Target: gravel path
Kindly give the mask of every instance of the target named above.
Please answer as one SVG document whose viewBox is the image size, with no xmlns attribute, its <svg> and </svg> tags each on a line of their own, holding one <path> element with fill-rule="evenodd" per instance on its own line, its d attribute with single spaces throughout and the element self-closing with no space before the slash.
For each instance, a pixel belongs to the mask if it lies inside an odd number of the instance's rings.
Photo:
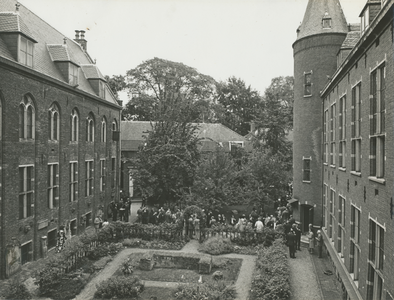
<svg viewBox="0 0 394 300">
<path fill-rule="evenodd" d="M 93 299 L 96 290 L 96 286 L 114 274 L 122 263 L 130 254 L 134 253 L 145 252 L 147 249 L 129 248 L 130 249 L 125 249 L 116 255 L 112 261 L 92 279 L 75 299 L 76 300 L 86 300 Z M 236 283 L 237 299 L 244 300 L 248 298 L 250 288 L 255 265 L 256 257 L 254 256 L 234 254 L 226 254 L 219 257 L 236 258 L 244 259 L 243 261 L 238 278 Z M 198 253 L 198 247 L 199 243 L 195 240 L 191 240 L 183 249 L 178 251 L 174 250 L 160 250 L 160 252 L 170 252 Z M 146 286 L 155 287 L 176 287 L 177 283 L 171 282 L 145 281 Z"/>
<path fill-rule="evenodd" d="M 324 299 L 318 282 L 316 278 L 316 274 L 314 266 L 309 253 L 306 248 L 301 247 L 302 250 L 296 252 L 296 259 L 288 258 L 289 262 L 290 270 L 290 282 L 292 295 L 289 300 L 319 300 Z"/>
</svg>

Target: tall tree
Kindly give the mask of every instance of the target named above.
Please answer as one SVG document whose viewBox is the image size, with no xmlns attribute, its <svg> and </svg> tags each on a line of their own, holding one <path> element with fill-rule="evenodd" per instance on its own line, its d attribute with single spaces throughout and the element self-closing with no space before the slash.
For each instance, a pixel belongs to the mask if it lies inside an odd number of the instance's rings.
<svg viewBox="0 0 394 300">
<path fill-rule="evenodd" d="M 293 127 L 293 96 L 294 78 L 289 76 L 290 77 L 279 77 L 272 79 L 271 85 L 266 89 L 262 104 L 256 112 L 256 116 L 254 122 L 256 131 L 255 132 L 254 143 L 255 147 L 262 147 L 271 150 L 274 155 L 279 152 L 286 156 L 291 156 L 291 144 L 287 138 Z"/>
<path fill-rule="evenodd" d="M 155 58 L 142 63 L 134 69 L 127 71 L 127 86 L 129 93 L 132 97 L 124 112 L 125 115 L 134 116 L 138 120 L 152 120 L 152 116 L 156 114 L 151 112 L 174 102 L 174 98 L 182 97 L 180 98 L 190 103 L 189 108 L 196 112 L 202 101 L 213 101 L 216 87 L 216 82 L 212 77 L 199 73 L 197 70 L 184 64 L 158 58 Z M 198 113 L 198 117 L 188 120 L 189 122 L 196 121 L 202 117 Z M 194 117 L 190 113 L 188 117 Z"/>
<path fill-rule="evenodd" d="M 218 121 L 233 130 L 242 135 L 246 135 L 250 130 L 250 124 L 254 117 L 255 112 L 258 108 L 261 102 L 261 98 L 257 91 L 253 90 L 251 86 L 247 86 L 243 80 L 231 76 L 226 82 L 217 83 L 217 101 L 219 105 L 214 106 L 217 115 Z"/>
</svg>

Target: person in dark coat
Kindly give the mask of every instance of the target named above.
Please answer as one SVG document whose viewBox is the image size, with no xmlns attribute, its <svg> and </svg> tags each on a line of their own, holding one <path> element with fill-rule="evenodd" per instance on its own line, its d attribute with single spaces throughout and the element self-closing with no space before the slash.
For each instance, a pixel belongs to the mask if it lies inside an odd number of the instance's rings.
<svg viewBox="0 0 394 300">
<path fill-rule="evenodd" d="M 317 240 L 318 256 L 320 258 L 322 258 L 322 251 L 323 241 L 323 237 L 320 230 L 317 231 L 316 242 Z"/>
<path fill-rule="evenodd" d="M 295 253 L 296 237 L 295 233 L 293 229 L 291 229 L 289 233 L 287 235 L 287 244 L 289 248 L 290 259 L 291 258 L 296 258 Z"/>
<path fill-rule="evenodd" d="M 293 224 L 292 226 L 296 236 L 296 250 L 302 250 L 300 249 L 301 241 L 301 234 L 302 234 L 301 230 L 299 226 L 299 224 Z"/>
</svg>

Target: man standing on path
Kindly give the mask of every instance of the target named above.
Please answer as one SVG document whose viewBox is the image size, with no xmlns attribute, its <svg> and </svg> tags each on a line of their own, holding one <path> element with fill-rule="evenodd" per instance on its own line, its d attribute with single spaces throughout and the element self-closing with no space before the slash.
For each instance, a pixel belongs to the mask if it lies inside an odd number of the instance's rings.
<svg viewBox="0 0 394 300">
<path fill-rule="evenodd" d="M 318 230 L 317 233 L 316 242 L 317 240 L 318 256 L 320 258 L 322 258 L 322 250 L 323 238 L 320 230 Z"/>
<path fill-rule="evenodd" d="M 287 244 L 289 248 L 290 259 L 291 258 L 296 258 L 295 254 L 296 236 L 294 231 L 292 227 L 290 231 L 287 235 Z"/>
<path fill-rule="evenodd" d="M 293 224 L 292 226 L 295 232 L 296 238 L 296 250 L 297 250 L 301 251 L 300 247 L 301 243 L 301 233 L 302 233 L 300 228 L 299 225 L 300 224 Z"/>
</svg>

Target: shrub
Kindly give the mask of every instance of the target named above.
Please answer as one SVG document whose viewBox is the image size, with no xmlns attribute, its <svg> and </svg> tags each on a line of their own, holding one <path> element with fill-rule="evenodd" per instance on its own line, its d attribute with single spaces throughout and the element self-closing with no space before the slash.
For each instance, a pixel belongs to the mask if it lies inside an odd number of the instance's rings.
<svg viewBox="0 0 394 300">
<path fill-rule="evenodd" d="M 140 294 L 144 290 L 144 285 L 137 277 L 133 276 L 119 276 L 115 278 L 110 278 L 100 283 L 100 285 L 97 285 L 97 290 L 94 296 L 96 298 L 106 299 L 119 298 L 123 299 L 124 298 L 129 298 L 134 299 L 138 298 Z"/>
<path fill-rule="evenodd" d="M 216 255 L 229 253 L 233 252 L 234 248 L 232 244 L 230 239 L 221 237 L 220 236 L 216 236 L 208 239 L 202 244 L 200 245 L 199 250 L 199 251 L 211 254 L 212 255 Z"/>
<path fill-rule="evenodd" d="M 30 299 L 33 297 L 32 296 L 25 285 L 24 284 L 17 281 L 12 281 L 5 292 L 5 299 Z"/>
<path fill-rule="evenodd" d="M 127 260 L 122 263 L 122 265 L 121 270 L 124 275 L 130 275 L 132 274 L 134 270 L 134 266 L 132 261 L 131 261 L 129 257 Z"/>
<path fill-rule="evenodd" d="M 88 258 L 93 260 L 97 260 L 102 257 L 106 256 L 109 254 L 109 250 L 107 246 L 105 245 L 100 245 L 90 250 L 87 255 Z"/>
<path fill-rule="evenodd" d="M 267 299 L 271 300 L 288 299 L 290 295 L 290 272 L 286 253 L 287 253 L 286 249 L 283 243 L 279 238 L 269 248 L 265 248 L 259 252 L 256 268 L 256 272 L 254 280 L 252 282 L 251 299 Z"/>
<path fill-rule="evenodd" d="M 206 282 L 200 283 L 196 283 L 182 284 L 178 285 L 176 290 L 174 293 L 174 299 L 185 300 L 198 300 L 202 299 L 209 300 L 228 300 L 236 298 L 236 290 L 234 285 L 227 286 L 226 282 L 213 280 Z"/>
</svg>

